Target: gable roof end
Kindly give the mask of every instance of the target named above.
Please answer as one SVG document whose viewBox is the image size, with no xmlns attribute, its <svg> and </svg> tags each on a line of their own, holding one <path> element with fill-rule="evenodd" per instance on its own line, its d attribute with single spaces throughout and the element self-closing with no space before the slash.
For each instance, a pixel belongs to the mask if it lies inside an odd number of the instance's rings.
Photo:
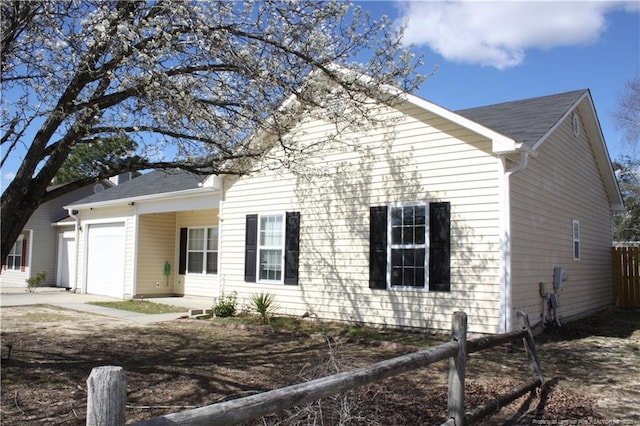
<svg viewBox="0 0 640 426">
<path fill-rule="evenodd" d="M 587 94 L 588 90 L 579 90 L 558 94 L 515 101 L 455 111 L 460 115 L 483 125 L 513 139 L 517 142 L 524 144 L 534 151 L 553 131 L 571 111 L 576 104 Z"/>
<path fill-rule="evenodd" d="M 612 210 L 623 210 L 623 204 L 622 199 L 596 112 L 589 89 L 584 89 L 564 93 L 462 110 L 456 113 L 505 135 L 526 146 L 530 151 L 535 152 L 548 138 L 574 111 L 578 110 L 583 118 L 583 122 L 607 193 Z"/>
</svg>

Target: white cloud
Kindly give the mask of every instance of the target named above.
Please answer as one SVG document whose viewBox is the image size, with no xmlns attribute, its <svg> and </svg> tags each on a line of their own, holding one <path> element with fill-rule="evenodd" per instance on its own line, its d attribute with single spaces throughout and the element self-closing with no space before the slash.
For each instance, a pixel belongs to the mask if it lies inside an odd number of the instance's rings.
<svg viewBox="0 0 640 426">
<path fill-rule="evenodd" d="M 16 175 L 16 173 L 14 172 L 5 172 L 4 174 L 3 172 L 1 177 L 3 181 L 10 181 L 14 179 Z"/>
<path fill-rule="evenodd" d="M 407 25 L 404 42 L 408 44 L 426 45 L 450 61 L 491 66 L 501 69 L 517 66 L 523 62 L 527 49 L 591 44 L 596 41 L 607 26 L 605 14 L 615 9 L 624 9 L 629 3 L 608 1 L 553 2 L 549 1 L 434 1 L 422 2 L 414 1 L 401 3 Z"/>
<path fill-rule="evenodd" d="M 0 192 L 4 192 L 4 191 L 8 186 L 11 181 L 15 178 L 16 174 L 17 173 L 10 171 L 12 172 L 3 172 L 0 176 Z"/>
</svg>

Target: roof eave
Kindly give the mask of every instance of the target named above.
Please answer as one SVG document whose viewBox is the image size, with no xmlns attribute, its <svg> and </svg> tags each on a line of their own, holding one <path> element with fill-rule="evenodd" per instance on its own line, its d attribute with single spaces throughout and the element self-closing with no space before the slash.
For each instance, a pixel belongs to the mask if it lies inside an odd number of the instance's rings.
<svg viewBox="0 0 640 426">
<path fill-rule="evenodd" d="M 491 129 L 443 107 L 413 95 L 409 94 L 404 94 L 403 96 L 407 102 L 417 106 L 455 123 L 463 127 L 487 138 L 492 141 L 492 151 L 498 155 L 521 152 L 529 147 L 517 142 L 513 139 Z"/>
<path fill-rule="evenodd" d="M 65 209 L 70 210 L 82 210 L 90 208 L 95 208 L 110 207 L 122 205 L 127 205 L 133 203 L 137 203 L 162 199 L 166 200 L 173 199 L 178 199 L 202 194 L 202 195 L 219 192 L 220 188 L 210 187 L 202 187 L 189 190 L 185 190 L 170 192 L 153 194 L 142 196 L 130 197 L 112 200 L 98 202 L 79 204 L 74 204 L 62 207 Z"/>
</svg>

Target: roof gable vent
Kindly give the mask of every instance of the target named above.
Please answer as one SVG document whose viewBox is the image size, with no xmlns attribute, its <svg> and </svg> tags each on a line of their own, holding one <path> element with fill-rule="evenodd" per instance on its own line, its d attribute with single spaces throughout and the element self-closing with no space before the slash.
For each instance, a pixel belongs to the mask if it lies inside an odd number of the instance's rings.
<svg viewBox="0 0 640 426">
<path fill-rule="evenodd" d="M 579 116 L 575 111 L 572 115 L 572 129 L 575 136 L 578 137 L 580 136 L 580 120 Z"/>
</svg>

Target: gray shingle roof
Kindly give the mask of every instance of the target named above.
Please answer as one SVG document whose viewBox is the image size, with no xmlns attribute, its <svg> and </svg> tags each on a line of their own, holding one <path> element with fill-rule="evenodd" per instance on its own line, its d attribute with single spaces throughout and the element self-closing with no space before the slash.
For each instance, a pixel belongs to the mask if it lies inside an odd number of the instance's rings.
<svg viewBox="0 0 640 426">
<path fill-rule="evenodd" d="M 485 106 L 455 111 L 458 114 L 513 139 L 517 142 L 521 142 L 532 147 L 557 123 L 575 102 L 588 91 L 585 89 L 558 94 Z"/>
<path fill-rule="evenodd" d="M 109 201 L 128 198 L 193 189 L 197 189 L 199 183 L 203 181 L 205 177 L 197 175 L 181 170 L 156 170 L 138 177 L 102 192 L 90 196 L 73 203 L 75 205 Z"/>
<path fill-rule="evenodd" d="M 458 114 L 515 140 L 526 144 L 531 147 L 542 138 L 588 90 L 578 90 L 564 93 L 485 106 L 455 111 Z M 143 175 L 112 188 L 77 201 L 74 205 L 102 202 L 149 195 L 196 189 L 205 178 L 185 171 L 178 170 L 166 171 L 158 170 Z"/>
</svg>

